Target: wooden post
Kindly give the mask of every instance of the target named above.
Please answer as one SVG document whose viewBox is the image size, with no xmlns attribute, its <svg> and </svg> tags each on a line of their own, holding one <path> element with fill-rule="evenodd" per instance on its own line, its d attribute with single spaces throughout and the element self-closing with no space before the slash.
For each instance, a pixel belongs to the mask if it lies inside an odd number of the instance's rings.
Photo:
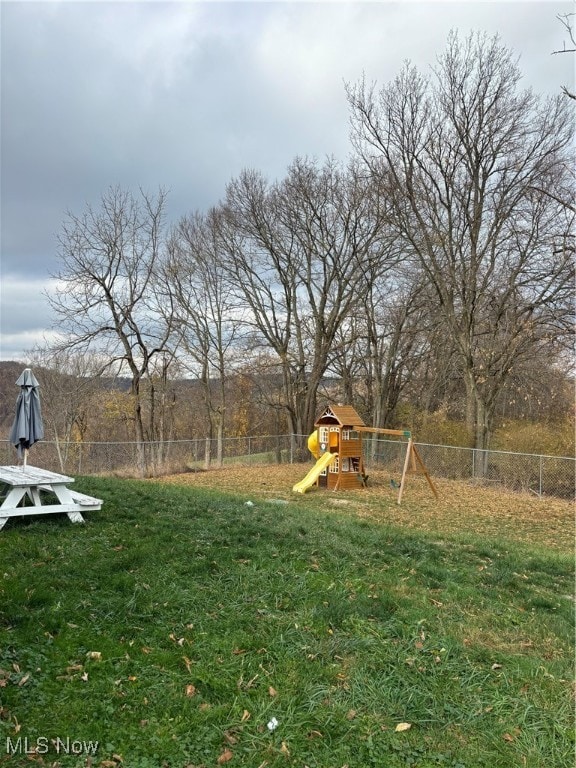
<svg viewBox="0 0 576 768">
<path fill-rule="evenodd" d="M 421 470 L 425 476 L 432 491 L 436 499 L 438 499 L 438 494 L 433 482 L 429 474 L 419 453 L 413 444 L 412 449 L 413 453 L 419 465 Z"/>
<path fill-rule="evenodd" d="M 404 463 L 401 479 L 397 502 L 398 505 L 400 505 L 404 488 L 406 475 L 408 470 L 408 465 L 410 461 L 412 453 L 412 447 L 413 445 L 411 437 L 410 437 L 407 444 L 407 448 Z"/>
</svg>

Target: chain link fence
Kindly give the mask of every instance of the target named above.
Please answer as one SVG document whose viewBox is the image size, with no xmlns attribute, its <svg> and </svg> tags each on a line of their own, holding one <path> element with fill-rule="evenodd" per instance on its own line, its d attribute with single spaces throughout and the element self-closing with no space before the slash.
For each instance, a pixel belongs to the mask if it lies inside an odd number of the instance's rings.
<svg viewBox="0 0 576 768">
<path fill-rule="evenodd" d="M 52 471 L 71 475 L 92 474 L 137 477 L 142 463 L 146 468 L 146 474 L 151 476 L 189 471 L 217 465 L 218 459 L 218 444 L 216 440 L 200 439 L 153 442 L 148 442 L 140 446 L 134 442 L 72 442 L 40 441 L 29 450 L 28 463 Z M 227 438 L 222 441 L 222 463 L 291 463 L 294 459 L 294 439 L 289 435 L 257 436 L 237 438 Z M 16 451 L 8 441 L 0 441 L 0 464 L 10 465 L 16 463 Z"/>
<path fill-rule="evenodd" d="M 548 495 L 574 500 L 576 487 L 576 460 L 571 457 L 550 456 L 427 444 L 414 443 L 431 476 L 467 481 L 487 486 L 498 486 L 508 490 L 532 493 L 539 496 Z M 392 473 L 401 474 L 407 445 L 398 441 L 368 439 L 366 449 L 367 465 L 387 469 Z"/>
<path fill-rule="evenodd" d="M 31 465 L 70 475 L 95 474 L 136 477 L 143 456 L 147 474 L 152 476 L 200 469 L 219 464 L 217 440 L 193 439 L 144 444 L 139 453 L 137 444 L 132 442 L 87 443 L 43 441 L 31 447 L 28 460 Z M 416 443 L 415 444 L 431 476 L 502 487 L 509 490 L 574 499 L 576 486 L 576 460 L 571 457 L 550 456 Z M 303 447 L 307 436 L 291 435 L 236 437 L 222 441 L 221 451 L 223 464 L 277 464 L 298 462 L 310 457 Z M 406 441 L 380 439 L 370 436 L 365 439 L 364 449 L 367 469 L 376 468 L 390 472 L 392 478 L 400 477 L 406 452 Z M 7 465 L 16 464 L 16 452 L 8 441 L 0 441 L 0 464 Z"/>
</svg>

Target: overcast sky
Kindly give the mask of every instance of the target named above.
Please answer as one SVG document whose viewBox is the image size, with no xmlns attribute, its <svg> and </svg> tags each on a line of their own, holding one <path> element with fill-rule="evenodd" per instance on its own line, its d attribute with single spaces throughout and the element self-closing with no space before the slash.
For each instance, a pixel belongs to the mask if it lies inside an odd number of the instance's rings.
<svg viewBox="0 0 576 768">
<path fill-rule="evenodd" d="M 542 94 L 559 93 L 562 85 L 573 86 L 574 55 L 550 55 L 568 40 L 556 16 L 574 11 L 573 2 L 306 2 L 74 2 L 1 2 L 1 141 L 0 360 L 26 360 L 25 351 L 48 335 L 54 320 L 41 291 L 50 290 L 50 276 L 59 269 L 56 238 L 67 211 L 81 213 L 88 203 L 97 204 L 103 192 L 112 185 L 155 192 L 161 186 L 169 190 L 169 214 L 172 221 L 196 209 L 204 210 L 222 198 L 226 184 L 244 168 L 257 168 L 270 178 L 280 178 L 297 155 L 346 158 L 349 152 L 349 113 L 343 84 L 365 76 L 383 85 L 393 78 L 407 58 L 426 71 L 445 47 L 449 30 L 458 29 L 463 37 L 475 29 L 498 35 L 517 54 L 525 85 Z"/>
</svg>

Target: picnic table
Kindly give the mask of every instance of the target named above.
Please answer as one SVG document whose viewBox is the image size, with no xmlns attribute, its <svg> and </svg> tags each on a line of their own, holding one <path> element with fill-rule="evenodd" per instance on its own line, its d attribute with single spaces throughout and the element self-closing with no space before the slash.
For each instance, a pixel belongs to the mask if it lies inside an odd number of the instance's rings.
<svg viewBox="0 0 576 768">
<path fill-rule="evenodd" d="M 65 513 L 73 523 L 83 523 L 82 510 L 101 510 L 102 500 L 71 490 L 68 485 L 74 482 L 73 478 L 29 465 L 25 467 L 19 466 L 0 466 L 0 531 L 9 518 L 26 515 Z"/>
</svg>

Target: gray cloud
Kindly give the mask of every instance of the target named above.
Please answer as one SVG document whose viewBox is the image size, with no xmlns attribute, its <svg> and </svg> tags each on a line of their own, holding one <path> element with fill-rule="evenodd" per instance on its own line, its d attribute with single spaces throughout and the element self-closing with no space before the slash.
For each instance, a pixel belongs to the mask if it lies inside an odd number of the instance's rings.
<svg viewBox="0 0 576 768">
<path fill-rule="evenodd" d="M 170 215 L 175 219 L 191 210 L 207 208 L 223 195 L 226 183 L 245 167 L 256 167 L 272 178 L 280 177 L 295 155 L 344 157 L 350 151 L 344 81 L 354 81 L 363 75 L 385 84 L 408 58 L 423 69 L 433 65 L 452 27 L 465 35 L 474 28 L 497 34 L 518 54 L 526 85 L 541 93 L 556 93 L 573 79 L 573 58 L 550 54 L 562 45 L 562 29 L 555 15 L 572 11 L 572 4 L 541 2 L 422 3 L 106 2 L 26 2 L 1 4 L 2 163 L 1 168 L 1 269 L 0 360 L 22 355 L 22 351 L 51 321 L 44 301 L 29 302 L 22 313 L 22 284 L 44 285 L 58 268 L 56 238 L 67 209 L 80 213 L 87 203 L 97 203 L 104 189 L 114 184 L 153 191 L 162 185 L 169 190 Z"/>
</svg>

